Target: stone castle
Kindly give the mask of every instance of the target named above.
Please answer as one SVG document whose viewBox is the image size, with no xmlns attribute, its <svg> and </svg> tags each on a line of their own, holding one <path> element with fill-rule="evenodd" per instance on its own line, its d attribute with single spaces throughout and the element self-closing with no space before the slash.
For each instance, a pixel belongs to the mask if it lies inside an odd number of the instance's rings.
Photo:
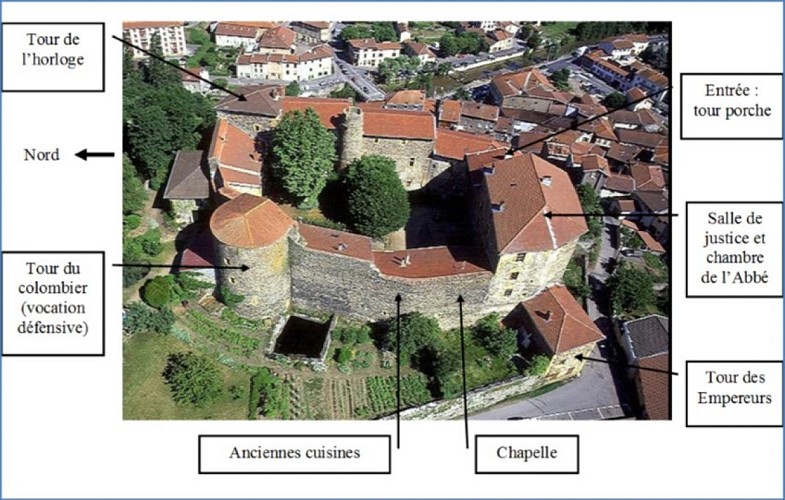
<svg viewBox="0 0 785 500">
<path fill-rule="evenodd" d="M 378 320 L 394 316 L 396 294 L 402 294 L 402 311 L 418 311 L 437 318 L 443 327 L 458 326 L 456 298 L 464 296 L 464 319 L 468 324 L 491 312 L 505 314 L 548 287 L 560 282 L 578 241 L 587 230 L 583 217 L 545 217 L 546 212 L 581 213 L 581 205 L 567 173 L 533 153 L 508 155 L 508 146 L 489 139 L 453 155 L 440 152 L 461 148 L 462 133 L 438 129 L 432 112 L 352 105 L 347 99 L 284 98 L 277 87 L 259 87 L 245 93 L 247 102 L 228 97 L 218 105 L 218 119 L 207 166 L 214 203 L 219 203 L 209 219 L 217 266 L 249 265 L 250 270 L 218 269 L 216 276 L 217 285 L 246 298 L 237 306 L 240 313 L 251 318 L 279 317 L 295 307 L 364 320 Z M 465 222 L 472 227 L 477 245 L 473 247 L 444 246 L 390 251 L 375 250 L 369 237 L 297 222 L 261 192 L 261 160 L 258 145 L 286 111 L 314 108 L 324 125 L 336 134 L 341 168 L 365 154 L 379 154 L 393 158 L 404 186 L 410 190 L 452 184 L 468 195 L 471 217 Z"/>
</svg>

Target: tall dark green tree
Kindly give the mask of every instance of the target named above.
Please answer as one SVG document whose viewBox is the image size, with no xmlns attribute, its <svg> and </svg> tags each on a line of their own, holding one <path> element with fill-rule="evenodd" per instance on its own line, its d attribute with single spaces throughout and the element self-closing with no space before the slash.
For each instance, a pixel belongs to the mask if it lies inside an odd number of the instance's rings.
<svg viewBox="0 0 785 500">
<path fill-rule="evenodd" d="M 325 186 L 329 175 L 333 172 L 336 156 L 334 135 L 322 125 L 318 116 L 311 107 L 304 112 L 297 110 L 285 114 L 274 131 L 271 148 L 273 157 L 272 168 L 275 176 L 282 187 L 298 201 L 299 205 L 306 208 L 315 206 L 319 194 Z"/>
<path fill-rule="evenodd" d="M 123 213 L 127 215 L 133 213 L 138 212 L 142 210 L 147 199 L 147 193 L 142 183 L 137 174 L 135 169 L 127 155 L 123 154 Z"/>
<path fill-rule="evenodd" d="M 470 330 L 472 336 L 476 342 L 490 353 L 503 359 L 509 359 L 517 350 L 517 343 L 516 334 L 514 330 L 504 327 L 501 323 L 500 317 L 496 312 L 482 318 L 475 323 Z"/>
<path fill-rule="evenodd" d="M 148 61 L 147 66 L 147 81 L 154 86 L 158 88 L 163 88 L 176 85 L 180 86 L 180 77 L 177 69 L 156 58 L 151 57 Z M 150 45 L 150 52 L 160 58 L 164 57 L 159 33 L 155 33 L 151 38 Z"/>
<path fill-rule="evenodd" d="M 603 100 L 603 104 L 610 110 L 620 109 L 624 106 L 626 102 L 626 98 L 624 94 L 617 92 L 612 92 L 606 96 Z"/>
<path fill-rule="evenodd" d="M 438 342 L 441 331 L 437 321 L 418 312 L 403 314 L 400 319 L 400 335 L 401 343 L 400 348 L 401 362 L 402 366 L 412 364 L 416 365 L 422 352 L 426 347 L 431 346 Z M 393 352 L 397 352 L 397 328 L 395 320 L 391 320 L 387 326 L 385 342 L 388 349 Z"/>
<path fill-rule="evenodd" d="M 622 263 L 612 276 L 608 279 L 607 284 L 611 293 L 611 300 L 615 314 L 627 317 L 638 317 L 651 312 L 656 305 L 656 295 L 653 288 L 653 280 L 647 272 L 625 263 Z"/>
<path fill-rule="evenodd" d="M 395 162 L 389 158 L 377 155 L 367 155 L 352 163 L 348 168 L 344 178 L 344 183 L 347 194 L 347 206 L 351 224 L 354 229 L 362 234 L 376 238 L 383 236 L 403 227 L 409 218 L 410 208 L 407 194 L 396 171 Z"/>
<path fill-rule="evenodd" d="M 222 392 L 222 379 L 220 371 L 213 361 L 203 356 L 190 352 L 170 354 L 163 376 L 171 388 L 174 400 L 179 404 L 200 407 L 218 398 Z"/>
</svg>

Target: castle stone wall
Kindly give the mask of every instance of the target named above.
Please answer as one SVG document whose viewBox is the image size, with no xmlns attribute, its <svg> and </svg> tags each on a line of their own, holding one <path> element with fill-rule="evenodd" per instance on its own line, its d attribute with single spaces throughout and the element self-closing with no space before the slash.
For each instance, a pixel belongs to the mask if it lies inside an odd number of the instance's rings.
<svg viewBox="0 0 785 500">
<path fill-rule="evenodd" d="M 504 254 L 500 256 L 488 295 L 488 303 L 491 308 L 505 307 L 519 303 L 523 300 L 529 298 L 548 286 L 562 281 L 563 275 L 577 244 L 577 239 L 555 250 L 526 253 L 522 261 L 518 261 L 518 254 Z"/>
<path fill-rule="evenodd" d="M 217 241 L 216 246 L 216 264 L 220 266 L 240 266 L 244 264 L 250 266 L 247 271 L 231 269 L 217 269 L 216 279 L 219 289 L 223 286 L 235 294 L 243 295 L 245 299 L 236 306 L 238 314 L 250 318 L 258 319 L 278 316 L 286 313 L 290 304 L 291 279 L 288 249 L 288 237 L 284 236 L 277 241 L 265 247 L 257 248 L 244 248 L 227 246 Z"/>
<path fill-rule="evenodd" d="M 364 137 L 362 144 L 362 154 L 368 155 L 373 154 L 386 156 L 394 160 L 396 164 L 396 169 L 406 190 L 415 190 L 421 188 L 428 182 L 431 163 L 430 156 L 433 149 L 433 141 L 427 140 L 413 140 L 372 137 Z"/>
<path fill-rule="evenodd" d="M 277 117 L 267 117 L 256 115 L 237 113 L 233 113 L 217 110 L 217 117 L 226 119 L 233 125 L 241 129 L 254 138 L 259 133 L 271 130 L 276 124 Z"/>
<path fill-rule="evenodd" d="M 377 320 L 394 317 L 396 309 L 395 297 L 399 292 L 402 296 L 401 313 L 416 311 L 436 318 L 444 329 L 458 326 L 459 320 L 457 298 L 460 293 L 464 298 L 464 322 L 469 325 L 483 316 L 485 296 L 491 279 L 491 273 L 483 273 L 424 279 L 406 279 L 382 275 L 371 262 L 308 249 L 291 241 L 290 250 L 292 273 L 292 304 L 297 307 L 319 310 L 361 320 Z"/>
</svg>

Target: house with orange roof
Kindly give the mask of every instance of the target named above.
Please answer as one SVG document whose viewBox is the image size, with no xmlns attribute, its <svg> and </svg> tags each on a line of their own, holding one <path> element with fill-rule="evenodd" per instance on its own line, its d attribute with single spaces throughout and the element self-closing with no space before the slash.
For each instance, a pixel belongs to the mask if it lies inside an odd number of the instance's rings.
<svg viewBox="0 0 785 500">
<path fill-rule="evenodd" d="M 498 75 L 492 78 L 490 85 L 490 91 L 495 103 L 501 107 L 508 108 L 526 109 L 544 112 L 548 111 L 554 100 L 546 97 L 556 89 L 544 74 L 536 68 L 530 67 L 517 71 Z M 536 92 L 538 89 L 544 91 L 544 97 L 528 97 L 532 92 Z"/>
<path fill-rule="evenodd" d="M 240 24 L 228 22 L 218 22 L 215 27 L 213 33 L 214 40 L 216 45 L 222 47 L 242 47 L 246 51 L 251 51 L 256 45 L 258 39 L 264 30 L 260 30 L 258 27 L 245 24 Z"/>
<path fill-rule="evenodd" d="M 313 47 L 309 47 L 304 50 L 295 49 L 289 52 L 277 51 L 268 51 L 257 53 L 249 53 L 239 54 L 236 60 L 236 73 L 239 78 L 271 79 L 287 81 L 305 81 L 332 75 L 333 71 L 332 59 L 333 51 L 328 45 L 319 45 Z"/>
<path fill-rule="evenodd" d="M 347 41 L 348 52 L 353 65 L 364 67 L 378 67 L 381 62 L 386 59 L 399 57 L 403 48 L 400 42 L 378 42 L 372 38 L 354 39 Z"/>
<path fill-rule="evenodd" d="M 232 193 L 246 193 L 258 196 L 262 196 L 262 176 L 263 156 L 255 141 L 248 133 L 232 124 L 229 120 L 219 118 L 216 123 L 207 158 L 211 180 L 216 191 L 226 188 Z"/>
<path fill-rule="evenodd" d="M 551 217 L 551 213 L 582 214 L 580 202 L 568 174 L 560 168 L 533 154 L 527 153 L 522 155 L 494 161 L 483 167 L 482 183 L 474 192 L 474 224 L 485 248 L 486 255 L 495 275 L 488 292 L 488 302 L 506 306 L 512 300 L 520 301 L 547 286 L 560 281 L 580 238 L 588 230 L 583 215 Z"/>
<path fill-rule="evenodd" d="M 266 30 L 259 40 L 257 48 L 257 52 L 261 54 L 278 54 L 285 55 L 295 53 L 295 43 L 297 35 L 293 30 L 281 25 Z"/>
<path fill-rule="evenodd" d="M 409 41 L 403 44 L 405 54 L 412 57 L 416 57 L 420 60 L 420 64 L 423 65 L 429 62 L 436 62 L 436 54 L 423 43 Z"/>
<path fill-rule="evenodd" d="M 529 299 L 522 301 L 519 306 L 504 322 L 517 328 L 525 346 L 526 357 L 530 358 L 536 355 L 545 355 L 551 359 L 545 375 L 546 381 L 554 381 L 579 375 L 586 361 L 577 358 L 591 355 L 597 343 L 605 339 L 603 334 L 564 285 L 559 284 L 548 287 Z"/>
</svg>

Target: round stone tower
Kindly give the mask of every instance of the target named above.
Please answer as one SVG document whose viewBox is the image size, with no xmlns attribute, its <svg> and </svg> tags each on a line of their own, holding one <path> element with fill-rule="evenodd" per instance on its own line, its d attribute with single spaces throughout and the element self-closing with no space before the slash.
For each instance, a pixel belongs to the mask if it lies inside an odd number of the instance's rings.
<svg viewBox="0 0 785 500">
<path fill-rule="evenodd" d="M 341 147 L 340 164 L 340 168 L 344 169 L 353 161 L 360 158 L 363 154 L 363 111 L 358 107 L 353 106 L 345 109 L 342 130 Z"/>
<path fill-rule="evenodd" d="M 293 220 L 269 199 L 248 194 L 242 194 L 223 204 L 215 210 L 210 220 L 210 229 L 215 239 L 216 251 L 216 266 L 247 266 L 248 270 L 236 269 L 216 269 L 216 279 L 219 295 L 225 290 L 241 295 L 245 298 L 236 307 L 237 313 L 250 318 L 259 319 L 284 314 L 288 309 L 291 298 L 291 278 L 288 259 L 288 234 L 293 225 Z"/>
</svg>

